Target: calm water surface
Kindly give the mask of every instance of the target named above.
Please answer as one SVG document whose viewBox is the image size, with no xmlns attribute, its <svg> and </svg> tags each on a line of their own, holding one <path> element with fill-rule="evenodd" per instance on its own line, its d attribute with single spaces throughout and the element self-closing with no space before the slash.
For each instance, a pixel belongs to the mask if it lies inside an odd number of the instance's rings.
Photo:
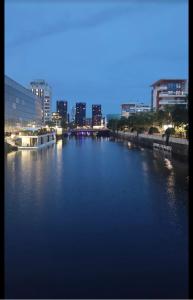
<svg viewBox="0 0 193 300">
<path fill-rule="evenodd" d="M 56 145 L 36 151 L 20 151 L 8 154 L 5 160 L 5 240 L 6 298 L 188 298 L 188 197 L 187 166 L 183 163 L 157 157 L 151 150 L 137 149 L 129 149 L 128 145 L 121 142 L 110 141 L 109 139 L 74 138 L 67 140 L 60 140 Z"/>
</svg>

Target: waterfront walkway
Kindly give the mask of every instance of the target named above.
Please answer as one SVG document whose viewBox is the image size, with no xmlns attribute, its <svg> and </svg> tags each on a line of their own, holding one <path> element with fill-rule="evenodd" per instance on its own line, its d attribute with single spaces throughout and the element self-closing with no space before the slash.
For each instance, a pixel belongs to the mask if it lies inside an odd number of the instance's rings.
<svg viewBox="0 0 193 300">
<path fill-rule="evenodd" d="M 155 135 L 145 134 L 138 134 L 139 139 L 140 138 L 144 138 L 158 141 L 165 141 L 165 138 L 160 135 L 154 134 Z M 188 145 L 189 145 L 189 141 L 186 139 L 180 138 L 170 137 L 169 141 L 173 143 Z M 128 132 L 118 131 L 118 134 L 123 137 L 137 137 L 137 133 L 132 133 Z"/>
</svg>

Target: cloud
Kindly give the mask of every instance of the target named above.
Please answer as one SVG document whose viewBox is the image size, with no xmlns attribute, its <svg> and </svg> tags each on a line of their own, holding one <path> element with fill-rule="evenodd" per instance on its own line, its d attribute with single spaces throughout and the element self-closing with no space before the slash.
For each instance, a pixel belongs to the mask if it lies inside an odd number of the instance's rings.
<svg viewBox="0 0 193 300">
<path fill-rule="evenodd" d="M 86 0 L 55 0 L 56 3 L 63 4 L 70 2 L 85 3 L 91 3 L 95 4 L 102 3 L 113 4 L 113 8 L 108 8 L 104 10 L 91 15 L 87 17 L 87 13 L 85 13 L 85 18 L 73 20 L 66 17 L 62 20 L 50 25 L 45 26 L 39 29 L 29 30 L 17 37 L 13 40 L 7 43 L 8 49 L 11 48 L 34 42 L 47 37 L 73 30 L 87 29 L 97 27 L 128 14 L 134 11 L 140 11 L 138 10 L 148 9 L 152 5 L 164 5 L 168 4 L 173 5 L 181 3 L 187 3 L 187 0 L 94 0 L 90 1 Z M 37 5 L 41 3 L 46 4 L 53 4 L 53 0 L 38 0 Z M 23 2 L 23 0 L 6 0 L 7 3 L 18 3 Z M 28 4 L 32 1 L 35 2 L 36 0 L 28 0 Z M 120 5 L 115 6 L 115 2 Z M 121 5 L 119 4 L 127 4 L 125 5 Z M 24 1 L 26 4 L 26 0 Z"/>
<path fill-rule="evenodd" d="M 83 19 L 79 19 L 75 20 L 66 19 L 51 25 L 52 26 L 47 26 L 42 28 L 38 30 L 31 30 L 22 35 L 18 37 L 14 40 L 8 43 L 8 47 L 13 47 L 20 46 L 24 44 L 39 40 L 43 38 L 62 33 L 72 30 L 76 30 L 93 28 L 109 22 L 115 19 L 125 15 L 129 13 L 131 9 L 127 6 L 126 8 L 121 6 L 117 7 L 112 8 L 114 9 L 107 9 L 102 11 Z"/>
</svg>

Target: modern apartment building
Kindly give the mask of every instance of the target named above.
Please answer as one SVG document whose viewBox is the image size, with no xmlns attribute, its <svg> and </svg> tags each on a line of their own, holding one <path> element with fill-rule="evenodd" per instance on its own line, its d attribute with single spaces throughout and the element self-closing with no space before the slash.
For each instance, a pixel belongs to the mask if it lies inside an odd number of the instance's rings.
<svg viewBox="0 0 193 300">
<path fill-rule="evenodd" d="M 92 126 L 101 126 L 102 117 L 101 106 L 102 105 L 94 104 L 92 106 Z"/>
<path fill-rule="evenodd" d="M 130 115 L 141 112 L 147 112 L 151 111 L 151 107 L 150 106 L 143 103 L 128 103 L 126 104 L 122 104 L 121 107 L 121 117 L 126 117 L 127 119 Z"/>
<path fill-rule="evenodd" d="M 85 126 L 86 124 L 86 103 L 76 103 L 76 109 L 75 118 L 75 122 L 76 126 L 81 127 Z"/>
<path fill-rule="evenodd" d="M 23 127 L 40 126 L 42 125 L 42 108 L 41 99 L 26 88 L 21 85 L 9 77 L 5 75 L 4 84 L 4 88 L 5 86 L 4 92 L 5 92 L 4 96 L 5 110 L 5 132 L 12 132 L 17 131 L 23 128 Z"/>
<path fill-rule="evenodd" d="M 152 101 L 151 105 L 153 110 L 157 110 L 162 109 L 167 105 L 183 105 L 187 106 L 188 105 L 188 101 L 187 97 L 188 93 L 188 81 L 184 79 L 161 79 L 151 84 L 152 90 Z"/>
<path fill-rule="evenodd" d="M 51 121 L 51 108 L 52 94 L 51 87 L 45 81 L 40 79 L 30 82 L 30 88 L 33 93 L 41 98 L 42 102 L 42 120 L 44 124 L 48 121 Z"/>
<path fill-rule="evenodd" d="M 56 103 L 56 109 L 57 111 L 60 115 L 63 121 L 66 121 L 64 122 L 68 123 L 68 115 L 67 111 L 68 105 L 67 101 L 59 100 Z"/>
</svg>

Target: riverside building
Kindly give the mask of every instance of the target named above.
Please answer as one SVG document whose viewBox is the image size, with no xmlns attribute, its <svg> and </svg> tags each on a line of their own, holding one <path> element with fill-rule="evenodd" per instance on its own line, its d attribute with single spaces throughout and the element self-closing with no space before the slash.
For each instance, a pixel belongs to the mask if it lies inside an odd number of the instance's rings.
<svg viewBox="0 0 193 300">
<path fill-rule="evenodd" d="M 49 121 L 51 121 L 51 106 L 52 94 L 51 87 L 45 82 L 46 81 L 41 79 L 39 80 L 40 79 L 30 82 L 30 88 L 31 90 L 35 95 L 40 97 L 42 102 L 42 120 L 43 124 L 44 124 Z"/>
<path fill-rule="evenodd" d="M 5 90 L 4 98 L 5 106 L 5 132 L 13 132 L 21 130 L 23 127 L 36 126 L 42 126 L 42 106 L 41 99 L 26 88 L 9 77 L 5 76 L 4 84 Z"/>
<path fill-rule="evenodd" d="M 186 108 L 188 104 L 188 98 L 187 100 L 188 92 L 188 81 L 184 79 L 161 79 L 151 84 L 152 90 L 152 101 L 151 105 L 153 110 L 158 110 L 163 109 L 167 105 L 184 105 Z"/>
</svg>

